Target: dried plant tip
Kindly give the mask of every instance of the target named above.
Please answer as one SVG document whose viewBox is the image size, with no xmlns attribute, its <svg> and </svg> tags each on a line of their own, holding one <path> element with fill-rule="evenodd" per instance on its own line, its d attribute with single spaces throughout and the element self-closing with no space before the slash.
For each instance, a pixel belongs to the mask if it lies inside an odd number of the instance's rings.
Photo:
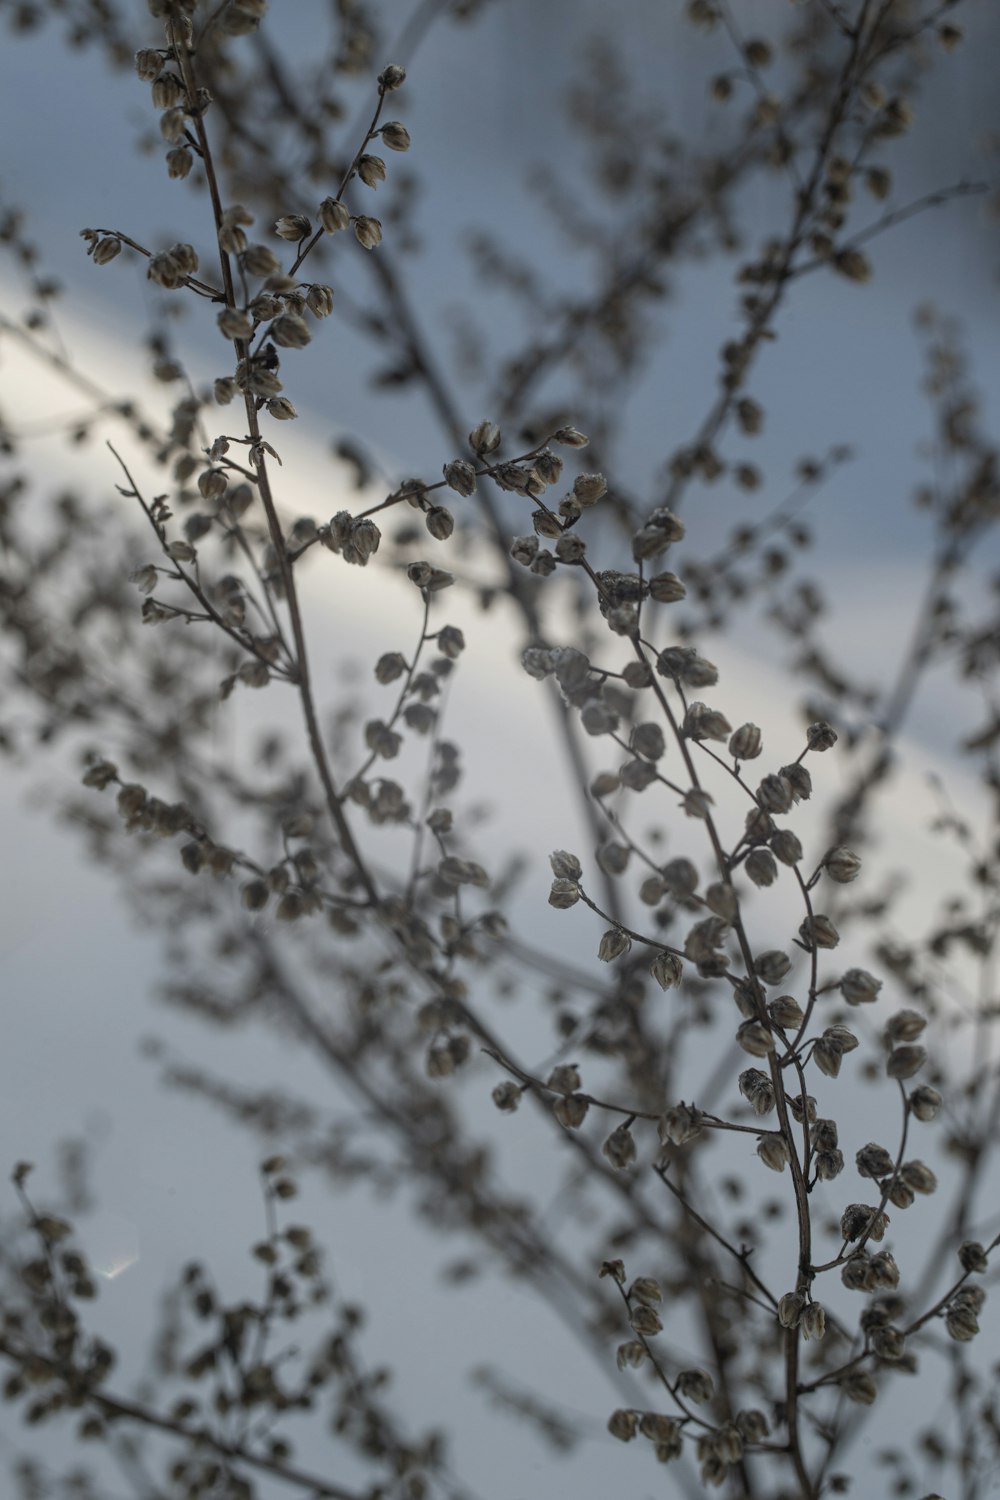
<svg viewBox="0 0 1000 1500">
<path fill-rule="evenodd" d="M 580 448 L 588 445 L 589 438 L 573 426 L 565 426 L 558 429 L 553 435 L 553 441 L 565 446 Z"/>
<path fill-rule="evenodd" d="M 380 88 L 386 92 L 394 91 L 402 86 L 406 78 L 406 72 L 403 66 L 396 64 L 388 64 L 378 76 L 377 82 Z"/>
<path fill-rule="evenodd" d="M 808 748 L 812 751 L 822 752 L 831 748 L 837 741 L 838 737 L 836 732 L 828 722 L 820 720 L 813 723 L 808 727 L 806 736 Z"/>
<path fill-rule="evenodd" d="M 360 214 L 353 219 L 355 237 L 364 249 L 371 250 L 381 243 L 382 235 L 382 226 L 378 219 Z"/>
</svg>

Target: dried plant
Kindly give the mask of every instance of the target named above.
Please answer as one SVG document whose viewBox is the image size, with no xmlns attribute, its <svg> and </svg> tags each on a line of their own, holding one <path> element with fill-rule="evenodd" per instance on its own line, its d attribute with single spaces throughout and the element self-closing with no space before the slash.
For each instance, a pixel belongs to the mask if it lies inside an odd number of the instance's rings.
<svg viewBox="0 0 1000 1500">
<path fill-rule="evenodd" d="M 412 143 L 404 106 L 420 75 L 384 58 L 384 15 L 357 0 L 332 6 L 319 65 L 295 57 L 265 0 L 149 0 L 147 16 L 112 0 L 0 5 L 12 33 L 58 22 L 149 86 L 165 171 L 202 217 L 193 236 L 162 245 L 127 213 L 82 231 L 97 276 L 141 260 L 159 311 L 147 340 L 153 375 L 172 399 L 165 423 L 147 397 L 106 389 L 58 341 L 53 283 L 21 213 L 7 209 L 1 238 L 31 284 L 28 309 L 0 319 L 0 336 L 48 362 L 87 403 L 65 436 L 104 439 L 110 504 L 65 491 L 46 509 L 15 423 L 2 426 L 8 468 L 0 498 L 4 750 L 19 764 L 46 746 L 83 764 L 83 789 L 58 808 L 166 938 L 166 1001 L 218 1028 L 254 1023 L 292 1035 L 330 1074 L 338 1103 L 325 1115 L 286 1090 L 264 1094 L 159 1047 L 164 1079 L 212 1103 L 262 1139 L 261 1296 L 234 1300 L 199 1259 L 168 1296 L 143 1391 L 122 1391 L 70 1216 L 20 1162 L 0 1259 L 5 1395 L 32 1427 L 72 1414 L 78 1439 L 98 1440 L 91 1469 L 45 1467 L 45 1433 L 14 1473 L 22 1495 L 104 1495 L 108 1463 L 136 1497 L 509 1495 L 505 1476 L 453 1471 L 448 1416 L 416 1435 L 365 1360 L 361 1310 L 329 1280 L 314 1232 L 283 1217 L 304 1173 L 332 1186 L 371 1177 L 463 1247 L 456 1282 L 501 1267 L 544 1301 L 621 1393 L 587 1418 L 647 1455 L 620 1454 L 622 1492 L 651 1489 L 664 1463 L 669 1494 L 818 1498 L 838 1493 L 984 1497 L 1000 1461 L 994 1370 L 976 1342 L 999 1241 L 992 1148 L 1000 1122 L 995 1026 L 1000 875 L 1000 626 L 988 560 L 1000 519 L 997 449 L 981 423 L 958 332 L 942 314 L 921 312 L 933 435 L 931 477 L 917 495 L 930 541 L 909 646 L 890 680 L 873 690 L 826 622 L 824 557 L 811 557 L 808 508 L 850 459 L 844 446 L 801 460 L 786 492 L 744 455 L 766 420 L 754 387 L 759 359 L 803 277 L 870 281 L 869 243 L 919 213 L 981 190 L 965 181 L 898 203 L 890 160 L 930 70 L 961 41 L 958 2 L 805 0 L 766 37 L 744 35 L 736 0 L 693 0 L 669 25 L 714 33 L 733 61 L 707 80 L 717 117 L 710 145 L 670 133 L 605 48 L 595 51 L 569 102 L 591 190 L 551 158 L 534 183 L 559 234 L 594 253 L 578 291 L 519 232 L 477 234 L 469 248 L 482 288 L 507 298 L 508 318 L 489 334 L 483 292 L 447 328 L 426 328 L 410 282 L 421 189 L 399 166 Z M 574 850 L 540 851 L 512 806 L 483 826 L 463 798 L 464 759 L 448 721 L 451 682 L 490 671 L 483 645 L 506 632 L 546 701 L 552 738 L 521 741 L 527 771 L 575 798 Z M 638 482 L 614 391 L 639 387 L 656 347 L 655 308 L 707 257 L 734 260 L 738 314 L 696 427 L 677 445 L 643 434 L 657 479 Z M 898 887 L 861 867 L 894 868 L 875 838 L 911 712 L 931 678 L 967 688 L 947 733 L 970 763 L 966 809 L 940 788 L 938 918 L 914 925 Z M 287 427 L 310 402 L 308 345 L 328 338 L 338 332 L 377 351 L 371 428 L 338 439 L 356 494 L 331 516 L 291 515 L 284 490 L 298 454 Z M 369 686 L 328 689 L 332 652 L 309 617 L 303 579 L 344 590 L 361 572 L 410 584 Z M 589 1429 L 555 1392 L 475 1347 L 468 1366 L 491 1404 L 569 1455 Z M 764 618 L 784 699 L 740 723 L 711 652 Z M 377 397 L 407 391 L 433 412 L 440 478 L 416 478 Z M 554 1234 L 544 1189 L 504 1180 L 506 1117 L 530 1106 L 532 1149 L 554 1176 L 565 1226 Z M 474 29 L 488 3 L 418 4 L 395 43 L 406 60 L 450 21 Z M 176 308 L 212 326 L 220 373 L 211 384 L 192 376 Z M 324 1473 L 297 1461 L 290 1423 L 306 1412 L 332 1435 Z M 773 212 L 759 244 L 746 224 L 746 186 L 763 180 Z M 709 489 L 741 497 L 741 514 L 725 538 L 701 500 Z M 221 701 L 246 729 L 223 758 L 213 734 Z M 525 896 L 548 857 L 548 907 Z M 892 1399 L 909 1376 L 920 1425 Z M 366 96 L 353 136 L 346 101 Z M 383 485 L 377 451 L 401 466 Z"/>
</svg>

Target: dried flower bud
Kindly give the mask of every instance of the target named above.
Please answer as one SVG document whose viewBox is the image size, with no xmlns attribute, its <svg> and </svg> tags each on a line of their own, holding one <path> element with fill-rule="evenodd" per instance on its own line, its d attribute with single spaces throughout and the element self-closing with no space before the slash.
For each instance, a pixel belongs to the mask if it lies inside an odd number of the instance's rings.
<svg viewBox="0 0 1000 1500">
<path fill-rule="evenodd" d="M 662 603 L 676 602 L 686 597 L 686 588 L 679 578 L 671 572 L 665 572 L 656 575 L 649 580 L 649 593 L 651 598 L 657 602 Z"/>
<path fill-rule="evenodd" d="M 802 859 L 803 851 L 801 842 L 796 834 L 788 829 L 780 829 L 772 837 L 770 841 L 770 848 L 776 858 L 788 866 L 794 866 Z"/>
<path fill-rule="evenodd" d="M 566 1094 L 578 1091 L 581 1086 L 581 1079 L 578 1067 L 574 1064 L 559 1065 L 551 1070 L 546 1081 L 546 1086 L 551 1089 Z"/>
<path fill-rule="evenodd" d="M 175 145 L 164 155 L 170 180 L 183 180 L 190 174 L 195 160 L 191 152 L 186 146 Z"/>
<path fill-rule="evenodd" d="M 499 448 L 501 441 L 501 431 L 497 425 L 484 419 L 469 433 L 469 443 L 474 452 L 481 455 L 487 455 L 493 453 Z"/>
<path fill-rule="evenodd" d="M 931 1169 L 923 1162 L 919 1160 L 912 1160 L 903 1164 L 900 1170 L 900 1178 L 913 1192 L 925 1195 L 931 1195 L 937 1188 L 937 1178 Z"/>
<path fill-rule="evenodd" d="M 635 1162 L 637 1154 L 635 1142 L 628 1125 L 622 1124 L 615 1129 L 602 1145 L 602 1153 L 616 1170 L 624 1171 Z M 634 1319 L 631 1325 L 636 1328 Z M 659 1332 L 659 1328 L 651 1331 Z"/>
<path fill-rule="evenodd" d="M 292 242 L 297 242 L 303 240 L 311 234 L 312 228 L 310 221 L 307 216 L 299 214 L 287 214 L 278 218 L 273 225 L 274 231 L 279 237 Z"/>
<path fill-rule="evenodd" d="M 591 507 L 606 495 L 608 486 L 604 475 L 597 473 L 585 473 L 580 475 L 574 480 L 573 489 L 573 494 L 578 503 L 583 507 Z"/>
<path fill-rule="evenodd" d="M 866 1235 L 873 1240 L 882 1241 L 889 1223 L 889 1216 L 872 1205 L 852 1204 L 842 1214 L 840 1224 L 842 1236 L 845 1241 L 852 1242 Z"/>
<path fill-rule="evenodd" d="M 271 323 L 269 332 L 275 343 L 280 346 L 299 350 L 311 342 L 311 334 L 308 324 L 298 313 L 288 311 L 282 314 Z"/>
<path fill-rule="evenodd" d="M 332 197 L 327 197 L 321 202 L 318 212 L 318 217 L 321 225 L 326 233 L 331 234 L 347 229 L 350 224 L 350 214 L 345 204 Z"/>
<path fill-rule="evenodd" d="M 159 110 L 168 110 L 183 103 L 185 99 L 185 91 L 183 81 L 177 74 L 169 71 L 163 71 L 153 81 L 151 93 L 153 106 Z"/>
<path fill-rule="evenodd" d="M 396 64 L 388 64 L 378 76 L 377 81 L 380 88 L 387 93 L 396 90 L 405 82 L 406 72 L 403 66 Z"/>
<path fill-rule="evenodd" d="M 790 1292 L 785 1294 L 780 1298 L 777 1311 L 779 1322 L 783 1328 L 792 1329 L 798 1326 L 805 1304 L 805 1297 L 797 1292 Z"/>
<path fill-rule="evenodd" d="M 765 777 L 757 789 L 756 799 L 760 808 L 770 814 L 781 814 L 789 812 L 794 801 L 791 783 L 782 775 L 771 775 Z"/>
<path fill-rule="evenodd" d="M 385 685 L 397 680 L 406 671 L 407 665 L 406 660 L 401 653 L 395 652 L 382 654 L 375 666 L 375 677 L 378 682 Z"/>
<path fill-rule="evenodd" d="M 988 1257 L 982 1244 L 978 1242 L 966 1241 L 959 1247 L 958 1256 L 963 1270 L 967 1273 L 984 1274 L 988 1268 Z"/>
<path fill-rule="evenodd" d="M 922 1034 L 926 1026 L 926 1019 L 920 1013 L 910 1009 L 903 1009 L 893 1014 L 885 1026 L 885 1037 L 888 1043 L 913 1042 Z"/>
<path fill-rule="evenodd" d="M 598 956 L 602 961 L 609 962 L 621 956 L 630 950 L 632 941 L 628 934 L 618 927 L 613 927 L 606 930 L 600 941 Z"/>
<path fill-rule="evenodd" d="M 886 1073 L 888 1077 L 900 1080 L 911 1078 L 924 1066 L 927 1060 L 927 1054 L 923 1047 L 915 1045 L 904 1045 L 894 1049 L 886 1060 Z"/>
<path fill-rule="evenodd" d="M 384 145 L 393 151 L 402 152 L 409 150 L 411 143 L 411 138 L 408 130 L 403 124 L 397 121 L 390 121 L 383 125 L 380 132 Z"/>
<path fill-rule="evenodd" d="M 677 954 L 661 950 L 656 954 L 651 962 L 649 972 L 663 990 L 673 987 L 679 987 L 683 979 L 683 962 Z"/>
<path fill-rule="evenodd" d="M 769 1076 L 759 1070 L 752 1068 L 743 1071 L 739 1076 L 739 1088 L 741 1093 L 747 1100 L 758 1115 L 768 1114 L 775 1105 L 774 1089 Z"/>
<path fill-rule="evenodd" d="M 567 909 L 576 904 L 580 897 L 580 889 L 574 880 L 560 878 L 553 881 L 548 899 L 549 904 L 558 909 Z"/>
<path fill-rule="evenodd" d="M 895 1168 L 895 1161 L 886 1148 L 875 1143 L 869 1143 L 857 1152 L 856 1157 L 857 1170 L 862 1177 L 877 1179 L 891 1175 Z"/>
<path fill-rule="evenodd" d="M 589 1102 L 586 1097 L 578 1093 L 572 1093 L 561 1096 L 553 1102 L 553 1112 L 557 1120 L 566 1128 L 573 1129 L 578 1128 L 586 1118 L 589 1108 Z"/>
<path fill-rule="evenodd" d="M 804 1014 L 798 1002 L 790 995 L 778 997 L 767 1004 L 768 1013 L 773 1023 L 785 1030 L 797 1030 L 802 1024 L 804 1020 Z"/>
<path fill-rule="evenodd" d="M 807 740 L 808 748 L 812 751 L 820 752 L 828 750 L 837 742 L 838 736 L 830 724 L 821 720 L 811 724 L 807 730 Z"/>
<path fill-rule="evenodd" d="M 523 1093 L 523 1089 L 510 1080 L 505 1080 L 497 1085 L 492 1091 L 491 1097 L 497 1108 L 503 1112 L 512 1113 L 518 1108 Z"/>
<path fill-rule="evenodd" d="M 359 215 L 354 218 L 354 229 L 356 238 L 363 248 L 371 250 L 381 243 L 382 235 L 382 227 L 380 221 L 373 217 Z"/>
<path fill-rule="evenodd" d="M 953 1303 L 947 1311 L 945 1321 L 949 1336 L 954 1340 L 960 1342 L 967 1342 L 972 1340 L 979 1331 L 979 1324 L 974 1310 L 966 1304 Z"/>
<path fill-rule="evenodd" d="M 935 1088 L 925 1085 L 917 1088 L 909 1096 L 910 1107 L 917 1119 L 923 1122 L 927 1122 L 934 1119 L 940 1108 L 942 1101 L 941 1096 Z"/>
<path fill-rule="evenodd" d="M 812 787 L 812 778 L 808 770 L 801 763 L 791 763 L 780 768 L 780 776 L 787 781 L 791 789 L 794 803 L 807 800 L 811 797 Z"/>
<path fill-rule="evenodd" d="M 608 1422 L 608 1429 L 612 1436 L 624 1442 L 631 1441 L 638 1433 L 638 1418 L 636 1413 L 630 1410 L 620 1409 L 613 1412 Z"/>
<path fill-rule="evenodd" d="M 737 1029 L 736 1040 L 743 1049 L 751 1055 L 764 1058 L 775 1049 L 775 1039 L 769 1028 L 759 1020 L 751 1018 L 746 1021 Z"/>
<path fill-rule="evenodd" d="M 758 887 L 769 887 L 777 878 L 778 871 L 776 861 L 768 849 L 756 848 L 750 851 L 744 866 L 747 875 L 754 885 Z"/>
<path fill-rule="evenodd" d="M 861 866 L 861 860 L 856 854 L 844 847 L 840 846 L 831 850 L 824 859 L 823 865 L 828 875 L 838 883 L 848 883 L 854 880 L 860 872 Z"/>
<path fill-rule="evenodd" d="M 629 1297 L 636 1299 L 639 1303 L 649 1306 L 658 1306 L 662 1301 L 662 1289 L 658 1281 L 650 1277 L 637 1277 L 630 1288 Z"/>
<path fill-rule="evenodd" d="M 757 1149 L 757 1154 L 765 1165 L 772 1170 L 778 1172 L 783 1171 L 790 1161 L 790 1152 L 788 1146 L 783 1137 L 776 1135 L 766 1135 L 759 1138 Z"/>
<path fill-rule="evenodd" d="M 270 891 L 266 882 L 261 879 L 255 879 L 245 883 L 241 890 L 241 897 L 244 907 L 250 911 L 260 911 L 266 906 L 270 896 Z"/>
<path fill-rule="evenodd" d="M 121 242 L 115 237 L 107 236 L 98 240 L 92 247 L 92 257 L 96 265 L 103 265 L 107 264 L 118 256 L 122 250 Z"/>
<path fill-rule="evenodd" d="M 749 722 L 742 725 L 734 731 L 730 739 L 728 748 L 731 755 L 738 761 L 744 761 L 754 759 L 760 755 L 762 748 L 762 736 L 761 731 L 757 725 Z"/>
<path fill-rule="evenodd" d="M 327 318 L 332 312 L 334 303 L 334 292 L 328 285 L 314 284 L 309 287 L 306 297 L 306 304 L 317 319 Z"/>
<path fill-rule="evenodd" d="M 448 486 L 462 496 L 471 496 L 476 490 L 476 472 L 472 464 L 463 459 L 457 459 L 443 466 L 443 476 Z"/>
<path fill-rule="evenodd" d="M 714 1391 L 714 1386 L 711 1376 L 705 1371 L 698 1369 L 689 1369 L 680 1371 L 677 1377 L 676 1386 L 678 1393 L 682 1396 L 698 1404 L 705 1404 L 713 1399 Z"/>
<path fill-rule="evenodd" d="M 798 930 L 800 942 L 809 951 L 815 949 L 831 949 L 839 945 L 839 933 L 828 917 L 819 912 L 805 918 Z"/>
<path fill-rule="evenodd" d="M 157 78 L 162 70 L 163 61 L 161 53 L 157 49 L 145 48 L 136 51 L 134 60 L 136 72 L 140 80 L 151 83 Z"/>
<path fill-rule="evenodd" d="M 776 985 L 786 976 L 791 968 L 791 961 L 785 953 L 779 950 L 768 950 L 754 958 L 754 966 L 758 976 L 765 985 Z"/>
<path fill-rule="evenodd" d="M 874 1002 L 882 986 L 880 981 L 864 969 L 852 968 L 843 974 L 839 987 L 846 1002 L 851 1005 Z"/>
<path fill-rule="evenodd" d="M 298 414 L 292 402 L 283 396 L 277 396 L 269 399 L 266 403 L 266 410 L 271 417 L 277 420 L 291 420 L 297 418 Z"/>
<path fill-rule="evenodd" d="M 723 713 L 710 708 L 702 702 L 694 701 L 687 708 L 683 723 L 683 732 L 690 738 L 697 741 L 709 739 L 719 741 L 724 740 L 731 734 L 731 726 Z"/>
<path fill-rule="evenodd" d="M 377 187 L 378 183 L 386 179 L 386 168 L 384 160 L 377 156 L 365 153 L 361 156 L 358 162 L 357 172 L 363 183 L 373 189 Z"/>
</svg>

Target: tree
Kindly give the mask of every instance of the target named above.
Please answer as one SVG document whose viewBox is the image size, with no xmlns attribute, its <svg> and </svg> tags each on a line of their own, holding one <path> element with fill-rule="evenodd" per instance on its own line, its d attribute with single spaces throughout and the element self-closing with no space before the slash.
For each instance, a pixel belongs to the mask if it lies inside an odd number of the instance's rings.
<svg viewBox="0 0 1000 1500">
<path fill-rule="evenodd" d="M 267 14 L 265 0 L 152 0 L 141 17 L 119 3 L 0 5 L 12 33 L 60 27 L 150 88 L 158 196 L 102 211 L 82 233 L 94 274 L 148 287 L 150 391 L 111 389 L 59 341 L 57 292 L 26 218 L 9 209 L 2 240 L 30 283 L 27 307 L 0 322 L 6 345 L 44 363 L 82 399 L 63 436 L 94 451 L 104 497 L 62 488 L 52 502 L 17 418 L 4 424 L 2 744 L 15 764 L 79 765 L 83 788 L 53 801 L 165 940 L 165 998 L 209 1026 L 289 1035 L 329 1082 L 323 1110 L 301 1099 L 293 1062 L 278 1091 L 159 1049 L 163 1074 L 262 1141 L 259 1296 L 217 1282 L 208 1251 L 185 1266 L 166 1302 L 145 1380 L 122 1387 L 94 1298 L 97 1282 L 46 1167 L 11 1162 L 19 1207 L 3 1238 L 5 1394 L 29 1424 L 22 1494 L 104 1495 L 112 1464 L 135 1497 L 508 1495 L 512 1480 L 476 1464 L 443 1409 L 418 1430 L 405 1386 L 389 1397 L 346 1276 L 330 1280 L 322 1237 L 287 1210 L 306 1174 L 331 1192 L 369 1178 L 455 1243 L 450 1297 L 479 1282 L 497 1346 L 469 1349 L 468 1369 L 490 1402 L 548 1439 L 585 1495 L 595 1420 L 622 1484 L 685 1494 L 805 1496 L 871 1492 L 858 1439 L 879 1416 L 880 1492 L 981 1496 L 998 1453 L 988 1362 L 974 1343 L 998 1240 L 989 1198 L 1000 1093 L 996 1062 L 998 622 L 987 569 L 1000 509 L 995 446 L 981 423 L 958 332 L 941 313 L 922 310 L 933 457 L 918 493 L 922 586 L 904 653 L 877 684 L 850 642 L 851 609 L 815 510 L 851 469 L 838 432 L 824 457 L 803 456 L 789 430 L 758 464 L 771 347 L 804 282 L 860 290 L 936 207 L 957 216 L 982 187 L 962 177 L 907 199 L 894 190 L 893 154 L 960 33 L 957 3 L 813 0 L 785 14 L 707 0 L 644 26 L 686 53 L 709 87 L 704 126 L 678 136 L 628 73 L 639 28 L 592 52 L 534 182 L 550 218 L 540 231 L 503 203 L 470 245 L 478 289 L 456 288 L 451 326 L 422 310 L 420 246 L 438 254 L 429 185 L 404 170 L 423 57 L 464 47 L 471 81 L 491 67 L 476 37 L 506 23 L 488 3 L 421 3 L 393 37 L 390 8 L 350 3 Z M 538 1388 L 532 1350 L 510 1371 L 497 1272 L 517 1279 L 615 1391 L 592 1385 L 582 1418 L 568 1389 Z M 907 829 L 882 813 L 921 756 L 906 728 L 927 701 L 940 705 L 935 859 L 911 870 L 918 900 L 894 884 Z M 707 261 L 735 291 L 718 329 L 679 349 L 664 339 L 661 303 L 682 314 Z M 538 707 L 502 727 L 502 749 L 475 740 L 475 715 L 512 658 Z M 332 391 L 342 413 L 325 481 L 303 437 Z M 682 433 L 655 390 L 665 370 L 698 414 Z M 539 847 L 539 807 L 550 797 L 568 824 L 559 848 Z M 492 822 L 467 797 L 465 775 L 507 788 Z M 50 1433 L 96 1442 L 82 1469 Z M 338 640 L 323 632 L 320 590 L 337 597 Z M 379 637 L 362 685 L 343 664 Z M 125 146 L 114 138 L 98 170 L 124 171 Z M 489 199 L 504 189 L 492 164 L 480 161 Z"/>
</svg>

